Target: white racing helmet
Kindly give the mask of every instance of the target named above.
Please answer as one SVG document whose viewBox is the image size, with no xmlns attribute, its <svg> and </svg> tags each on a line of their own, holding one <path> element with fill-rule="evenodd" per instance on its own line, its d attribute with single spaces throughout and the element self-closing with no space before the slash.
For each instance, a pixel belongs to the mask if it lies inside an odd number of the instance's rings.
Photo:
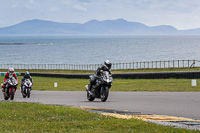
<svg viewBox="0 0 200 133">
<path fill-rule="evenodd" d="M 109 60 L 105 60 L 104 63 L 105 66 L 109 69 L 111 69 L 112 64 Z"/>
<path fill-rule="evenodd" d="M 8 71 L 9 75 L 13 75 L 14 73 L 14 68 L 9 68 Z"/>
</svg>

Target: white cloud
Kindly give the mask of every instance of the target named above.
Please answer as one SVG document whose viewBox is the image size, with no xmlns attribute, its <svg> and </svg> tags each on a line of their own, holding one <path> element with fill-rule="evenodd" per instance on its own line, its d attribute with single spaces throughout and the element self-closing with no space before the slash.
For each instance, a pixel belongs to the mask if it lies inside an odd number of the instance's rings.
<svg viewBox="0 0 200 133">
<path fill-rule="evenodd" d="M 58 7 L 52 7 L 48 10 L 51 11 L 56 12 L 60 11 L 60 8 Z"/>
<path fill-rule="evenodd" d="M 31 4 L 34 4 L 35 1 L 33 0 L 29 0 L 30 5 Z"/>
<path fill-rule="evenodd" d="M 85 6 L 79 5 L 74 5 L 73 8 L 80 11 L 87 11 L 87 8 L 83 7 Z"/>
<path fill-rule="evenodd" d="M 34 9 L 35 8 L 34 3 L 35 5 L 35 1 L 33 0 L 28 0 L 30 1 L 26 1 L 26 3 L 24 5 L 25 8 L 30 9 Z"/>
<path fill-rule="evenodd" d="M 15 8 L 19 6 L 17 5 L 19 4 L 15 3 L 10 6 L 13 8 Z"/>
<path fill-rule="evenodd" d="M 61 0 L 61 3 L 67 5 L 68 6 L 72 4 L 72 2 L 68 0 Z"/>
</svg>

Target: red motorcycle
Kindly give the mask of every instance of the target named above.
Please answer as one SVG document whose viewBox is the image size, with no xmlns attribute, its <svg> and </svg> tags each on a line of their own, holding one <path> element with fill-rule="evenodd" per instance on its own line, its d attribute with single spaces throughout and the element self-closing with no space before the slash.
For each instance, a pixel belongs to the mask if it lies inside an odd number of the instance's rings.
<svg viewBox="0 0 200 133">
<path fill-rule="evenodd" d="M 18 81 L 13 77 L 9 77 L 6 82 L 6 86 L 5 91 L 3 94 L 4 95 L 4 99 L 7 100 L 10 98 L 10 100 L 13 100 L 14 98 L 15 92 L 17 88 L 18 84 Z"/>
</svg>

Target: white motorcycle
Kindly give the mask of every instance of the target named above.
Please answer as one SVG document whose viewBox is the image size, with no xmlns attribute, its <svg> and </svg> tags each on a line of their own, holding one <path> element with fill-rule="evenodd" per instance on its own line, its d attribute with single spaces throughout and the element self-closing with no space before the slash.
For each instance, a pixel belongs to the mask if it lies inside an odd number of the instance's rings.
<svg viewBox="0 0 200 133">
<path fill-rule="evenodd" d="M 30 98 L 30 94 L 32 89 L 32 85 L 33 85 L 31 81 L 29 80 L 31 79 L 26 79 L 24 82 L 24 83 L 21 89 L 23 89 L 20 91 L 24 93 L 22 93 L 23 98 L 27 98 L 25 97 Z"/>
</svg>

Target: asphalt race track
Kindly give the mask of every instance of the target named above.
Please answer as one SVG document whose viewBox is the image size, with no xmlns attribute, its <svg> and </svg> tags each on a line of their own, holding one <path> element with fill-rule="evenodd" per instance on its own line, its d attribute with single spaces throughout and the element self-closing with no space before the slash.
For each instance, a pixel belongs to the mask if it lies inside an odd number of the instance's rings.
<svg viewBox="0 0 200 133">
<path fill-rule="evenodd" d="M 139 112 L 142 114 L 147 114 L 166 115 L 182 117 L 190 118 L 200 120 L 200 92 L 113 92 L 111 91 L 108 98 L 107 102 L 101 102 L 100 99 L 96 99 L 92 102 L 89 102 L 86 97 L 86 91 L 31 91 L 31 98 L 22 98 L 21 93 L 17 90 L 14 101 L 27 102 L 34 102 L 48 104 L 54 104 L 71 106 L 92 107 L 105 108 L 110 109 L 121 110 L 121 111 L 125 110 L 133 112 Z M 0 92 L 0 101 L 4 100 L 2 92 Z"/>
</svg>

